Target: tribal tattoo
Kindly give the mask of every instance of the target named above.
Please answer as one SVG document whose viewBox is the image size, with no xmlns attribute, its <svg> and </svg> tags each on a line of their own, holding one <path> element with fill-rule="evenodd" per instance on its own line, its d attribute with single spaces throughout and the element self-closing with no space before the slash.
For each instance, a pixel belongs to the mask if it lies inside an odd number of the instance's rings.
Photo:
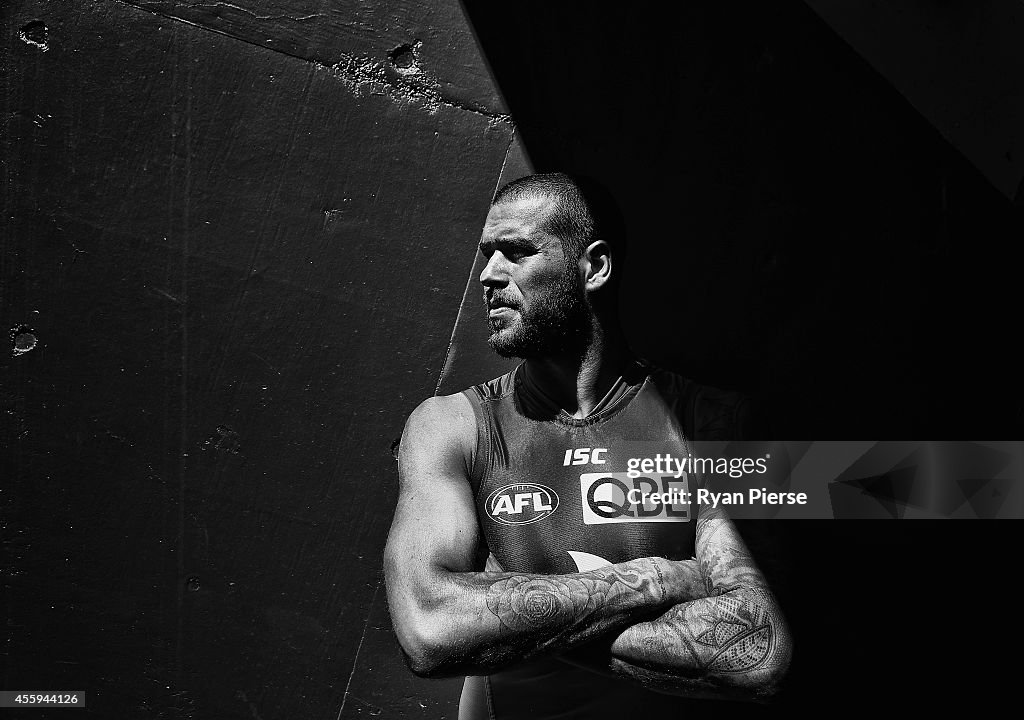
<svg viewBox="0 0 1024 720">
<path fill-rule="evenodd" d="M 622 633 L 612 646 L 616 670 L 652 687 L 663 687 L 700 696 L 706 691 L 759 695 L 767 692 L 787 668 L 792 650 L 788 627 L 764 578 L 734 525 L 725 516 L 709 508 L 702 511 L 696 527 L 697 558 L 706 596 L 678 604 L 653 621 L 636 624 Z"/>
<path fill-rule="evenodd" d="M 613 647 L 617 671 L 653 688 L 682 689 L 695 696 L 715 696 L 715 688 L 732 687 L 741 694 L 760 694 L 757 685 L 760 679 L 774 677 L 785 670 L 791 650 L 790 640 L 767 589 L 756 588 L 677 605 L 655 621 L 636 625 L 625 632 Z"/>
<path fill-rule="evenodd" d="M 664 618 L 668 621 L 664 626 L 666 642 L 675 645 L 677 650 L 688 656 L 694 668 L 717 673 L 745 673 L 765 666 L 776 639 L 769 616 L 770 598 L 765 590 L 754 589 L 737 596 L 723 595 L 676 607 Z"/>
</svg>

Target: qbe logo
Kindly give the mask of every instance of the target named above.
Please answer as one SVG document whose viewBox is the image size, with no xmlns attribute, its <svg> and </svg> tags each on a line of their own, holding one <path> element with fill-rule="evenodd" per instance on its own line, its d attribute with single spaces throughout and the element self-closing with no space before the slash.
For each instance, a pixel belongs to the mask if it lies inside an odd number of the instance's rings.
<svg viewBox="0 0 1024 720">
<path fill-rule="evenodd" d="M 492 492 L 485 501 L 485 510 L 491 519 L 504 524 L 519 525 L 534 523 L 548 517 L 557 509 L 559 500 L 555 492 L 546 486 L 532 483 L 507 485 Z"/>
<path fill-rule="evenodd" d="M 642 477 L 630 478 L 626 472 L 613 473 L 585 473 L 580 476 L 583 521 L 588 525 L 616 523 L 663 522 L 688 522 L 690 518 L 690 497 L 686 473 L 677 478 L 671 475 L 658 478 Z"/>
</svg>

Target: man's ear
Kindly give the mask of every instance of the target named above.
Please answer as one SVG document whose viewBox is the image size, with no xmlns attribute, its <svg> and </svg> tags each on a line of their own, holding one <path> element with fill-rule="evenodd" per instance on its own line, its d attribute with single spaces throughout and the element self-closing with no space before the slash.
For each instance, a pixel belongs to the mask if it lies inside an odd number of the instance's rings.
<svg viewBox="0 0 1024 720">
<path fill-rule="evenodd" d="M 593 291 L 605 285 L 610 281 L 612 273 L 612 261 L 611 250 L 608 244 L 602 240 L 596 240 L 587 246 L 582 256 L 585 287 L 586 291 Z"/>
</svg>

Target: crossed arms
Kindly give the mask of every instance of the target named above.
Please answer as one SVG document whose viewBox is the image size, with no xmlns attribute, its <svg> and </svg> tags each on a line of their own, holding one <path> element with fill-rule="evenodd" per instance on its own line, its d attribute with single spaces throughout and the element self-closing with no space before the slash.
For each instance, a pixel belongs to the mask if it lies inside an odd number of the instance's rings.
<svg viewBox="0 0 1024 720">
<path fill-rule="evenodd" d="M 657 691 L 699 697 L 761 698 L 770 695 L 787 669 L 792 648 L 788 628 L 766 583 L 733 524 L 721 513 L 701 508 L 696 524 L 696 560 L 673 561 L 662 558 L 642 558 L 583 573 L 544 575 L 485 571 L 483 546 L 468 479 L 476 428 L 472 409 L 464 395 L 429 398 L 412 413 L 405 428 L 399 456 L 400 496 L 384 556 L 389 603 L 396 633 L 413 672 L 428 677 L 488 673 L 543 654 L 557 653 L 569 662 L 630 679 Z M 598 662 L 580 659 L 594 643 L 610 641 L 610 652 Z"/>
</svg>

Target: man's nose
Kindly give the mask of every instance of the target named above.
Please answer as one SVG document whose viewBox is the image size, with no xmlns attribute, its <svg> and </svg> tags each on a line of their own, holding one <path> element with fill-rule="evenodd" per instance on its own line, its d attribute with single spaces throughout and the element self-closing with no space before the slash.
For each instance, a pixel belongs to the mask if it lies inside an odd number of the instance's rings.
<svg viewBox="0 0 1024 720">
<path fill-rule="evenodd" d="M 480 283 L 486 287 L 504 287 L 508 282 L 508 276 L 505 259 L 500 252 L 494 252 L 488 260 L 480 275 L 479 279 Z"/>
</svg>

